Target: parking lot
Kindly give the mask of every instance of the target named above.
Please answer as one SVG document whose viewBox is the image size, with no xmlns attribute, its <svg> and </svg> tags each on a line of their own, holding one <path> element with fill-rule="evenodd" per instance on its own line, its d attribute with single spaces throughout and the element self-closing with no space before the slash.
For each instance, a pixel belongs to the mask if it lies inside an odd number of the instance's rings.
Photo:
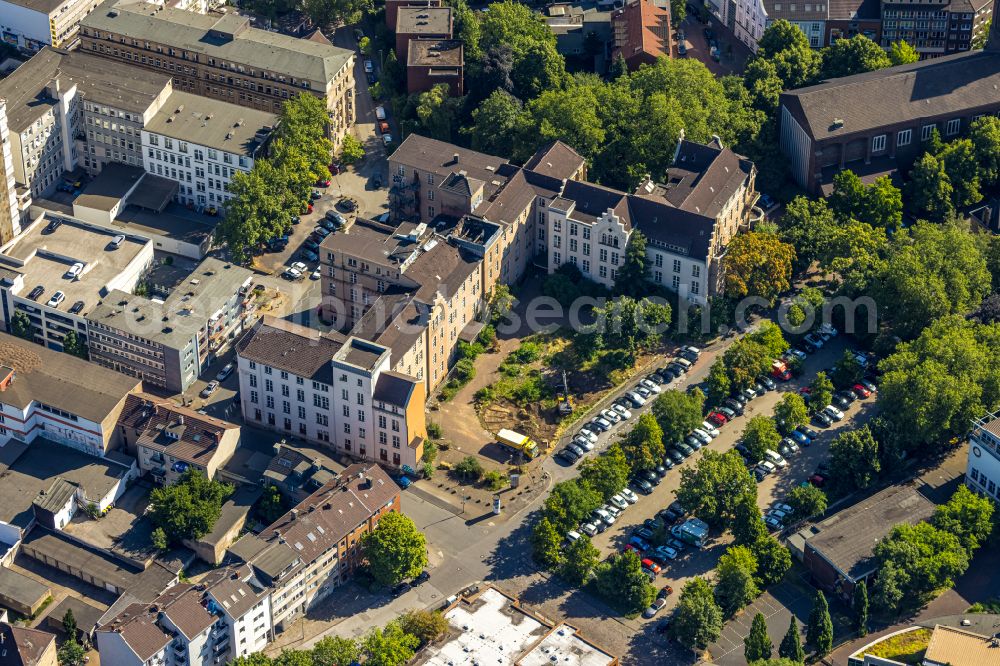
<svg viewBox="0 0 1000 666">
<path fill-rule="evenodd" d="M 812 427 L 820 433 L 811 445 L 787 457 L 788 467 L 767 476 L 758 485 L 758 504 L 765 512 L 774 501 L 781 501 L 789 490 L 807 479 L 821 462 L 827 458 L 829 444 L 840 432 L 856 427 L 857 423 L 870 417 L 876 399 L 872 397 L 854 402 L 845 411 L 845 418 L 828 428 Z M 721 452 L 729 451 L 737 443 L 748 420 L 759 413 L 770 416 L 784 392 L 795 391 L 811 382 L 817 371 L 831 367 L 842 355 L 847 343 L 842 336 L 828 341 L 823 348 L 805 360 L 802 374 L 749 402 L 744 413 L 720 428 L 720 434 L 706 448 Z M 640 495 L 637 503 L 624 511 L 611 527 L 593 537 L 593 544 L 605 555 L 620 551 L 628 542 L 631 533 L 673 502 L 680 483 L 681 469 L 695 464 L 701 453 L 697 452 L 682 464 L 668 471 L 650 495 Z M 726 534 L 707 543 L 704 549 L 686 548 L 677 559 L 668 563 L 655 583 L 658 588 L 668 584 L 677 592 L 690 577 L 710 573 L 732 538 Z M 597 449 L 602 449 L 629 429 L 640 414 L 651 408 L 651 400 L 645 406 L 632 410 L 633 417 L 620 423 L 601 436 Z M 707 373 L 710 361 L 703 359 L 688 373 L 664 388 L 682 390 L 699 383 Z M 675 605 L 678 594 L 668 597 L 667 611 Z M 665 610 L 658 617 L 666 616 Z"/>
</svg>

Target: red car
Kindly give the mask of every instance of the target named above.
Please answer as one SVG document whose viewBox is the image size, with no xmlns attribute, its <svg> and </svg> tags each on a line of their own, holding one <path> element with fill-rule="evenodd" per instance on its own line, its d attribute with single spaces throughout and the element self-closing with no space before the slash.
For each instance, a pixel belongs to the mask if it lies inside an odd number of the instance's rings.
<svg viewBox="0 0 1000 666">
<path fill-rule="evenodd" d="M 867 388 L 860 384 L 856 384 L 851 387 L 854 392 L 864 398 L 870 397 L 871 393 Z"/>
<path fill-rule="evenodd" d="M 662 571 L 661 567 L 650 559 L 646 558 L 641 561 L 642 567 L 647 570 L 653 572 L 654 574 L 658 574 Z"/>
<path fill-rule="evenodd" d="M 814 474 L 808 478 L 809 483 L 821 489 L 825 484 L 826 478 L 819 474 Z"/>
<path fill-rule="evenodd" d="M 634 552 L 637 556 L 642 557 L 642 550 L 638 548 L 635 544 L 629 542 L 622 550 L 623 555 L 628 552 Z"/>
<path fill-rule="evenodd" d="M 331 179 L 319 179 L 321 180 L 317 181 L 317 186 L 322 187 L 329 187 L 331 183 Z"/>
<path fill-rule="evenodd" d="M 725 424 L 729 421 L 726 416 L 718 412 L 713 412 L 708 415 L 707 420 L 714 425 L 718 427 Z"/>
</svg>

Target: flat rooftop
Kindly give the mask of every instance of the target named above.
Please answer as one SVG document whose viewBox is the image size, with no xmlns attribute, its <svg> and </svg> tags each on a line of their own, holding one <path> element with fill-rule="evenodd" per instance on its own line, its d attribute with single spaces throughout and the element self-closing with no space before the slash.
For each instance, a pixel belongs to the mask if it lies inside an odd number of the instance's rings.
<svg viewBox="0 0 1000 666">
<path fill-rule="evenodd" d="M 427 34 L 431 35 L 450 34 L 452 29 L 452 9 L 448 7 L 398 7 L 397 14 L 396 34 Z"/>
<path fill-rule="evenodd" d="M 461 41 L 453 40 L 414 39 L 409 41 L 407 61 L 408 66 L 437 67 L 459 67 L 464 64 L 463 47 Z"/>
<path fill-rule="evenodd" d="M 194 144 L 217 149 L 238 155 L 253 156 L 277 122 L 277 115 L 184 92 L 174 91 L 155 115 L 144 126 L 145 130 Z"/>
<path fill-rule="evenodd" d="M 144 176 L 145 172 L 141 167 L 127 165 L 115 162 L 110 162 L 104 167 L 94 180 L 88 183 L 84 191 L 73 201 L 73 205 L 104 211 L 111 211 Z"/>
<path fill-rule="evenodd" d="M 0 594 L 30 609 L 50 595 L 50 588 L 5 566 L 0 568 Z"/>
<path fill-rule="evenodd" d="M 117 250 L 109 247 L 115 231 L 87 224 L 69 217 L 46 213 L 23 234 L 12 241 L 0 256 L 0 267 L 23 275 L 23 285 L 16 295 L 25 298 L 37 286 L 43 286 L 45 291 L 37 300 L 43 306 L 56 291 L 61 291 L 67 296 L 58 309 L 66 312 L 76 301 L 84 300 L 85 305 L 80 315 L 85 315 L 109 289 L 115 288 L 119 279 L 145 251 L 152 260 L 151 243 L 148 239 L 126 234 L 126 239 Z M 64 275 L 76 261 L 84 264 L 84 272 L 77 279 L 67 279 Z M 51 232 L 47 231 L 50 220 L 58 219 L 63 222 Z"/>
<path fill-rule="evenodd" d="M 170 202 L 159 213 L 130 203 L 123 208 L 111 224 L 112 228 L 119 229 L 121 233 L 132 233 L 140 235 L 160 236 L 196 245 L 200 245 L 213 234 L 220 217 L 198 213 L 174 202 Z"/>
<path fill-rule="evenodd" d="M 0 520 L 25 528 L 33 517 L 32 503 L 42 490 L 48 490 L 57 477 L 82 487 L 87 497 L 93 499 L 103 498 L 128 472 L 127 468 L 107 458 L 93 457 L 39 436 L 30 445 L 10 438 L 0 449 L 0 472 L 4 481 L 0 484 Z"/>
</svg>

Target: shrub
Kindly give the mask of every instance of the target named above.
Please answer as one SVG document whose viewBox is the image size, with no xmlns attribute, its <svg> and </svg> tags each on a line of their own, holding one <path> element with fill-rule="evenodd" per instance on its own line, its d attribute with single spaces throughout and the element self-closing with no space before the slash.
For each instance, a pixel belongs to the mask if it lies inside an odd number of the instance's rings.
<svg viewBox="0 0 1000 666">
<path fill-rule="evenodd" d="M 480 479 L 483 474 L 483 469 L 481 464 L 478 459 L 470 455 L 465 458 L 455 465 L 454 470 L 455 473 L 465 479 L 471 478 L 475 481 Z"/>
<path fill-rule="evenodd" d="M 507 480 L 506 476 L 495 470 L 492 470 L 485 473 L 482 478 L 488 489 L 494 491 L 499 490 L 507 486 Z"/>
<path fill-rule="evenodd" d="M 426 426 L 427 432 L 429 437 L 433 439 L 440 439 L 443 433 L 440 425 L 434 422 L 428 422 Z"/>
<path fill-rule="evenodd" d="M 517 350 L 513 351 L 509 356 L 509 360 L 515 363 L 524 364 L 532 363 L 540 358 L 542 350 L 541 346 L 537 343 L 533 342 L 523 342 Z"/>
</svg>

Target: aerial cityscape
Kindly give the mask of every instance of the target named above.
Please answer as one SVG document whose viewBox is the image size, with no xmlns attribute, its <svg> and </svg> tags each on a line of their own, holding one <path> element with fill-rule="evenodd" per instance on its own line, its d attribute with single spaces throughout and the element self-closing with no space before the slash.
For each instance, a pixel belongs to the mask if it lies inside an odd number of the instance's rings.
<svg viewBox="0 0 1000 666">
<path fill-rule="evenodd" d="M 0 666 L 805 666 L 1000 666 L 1000 203 L 1000 0 L 0 0 Z"/>
</svg>

